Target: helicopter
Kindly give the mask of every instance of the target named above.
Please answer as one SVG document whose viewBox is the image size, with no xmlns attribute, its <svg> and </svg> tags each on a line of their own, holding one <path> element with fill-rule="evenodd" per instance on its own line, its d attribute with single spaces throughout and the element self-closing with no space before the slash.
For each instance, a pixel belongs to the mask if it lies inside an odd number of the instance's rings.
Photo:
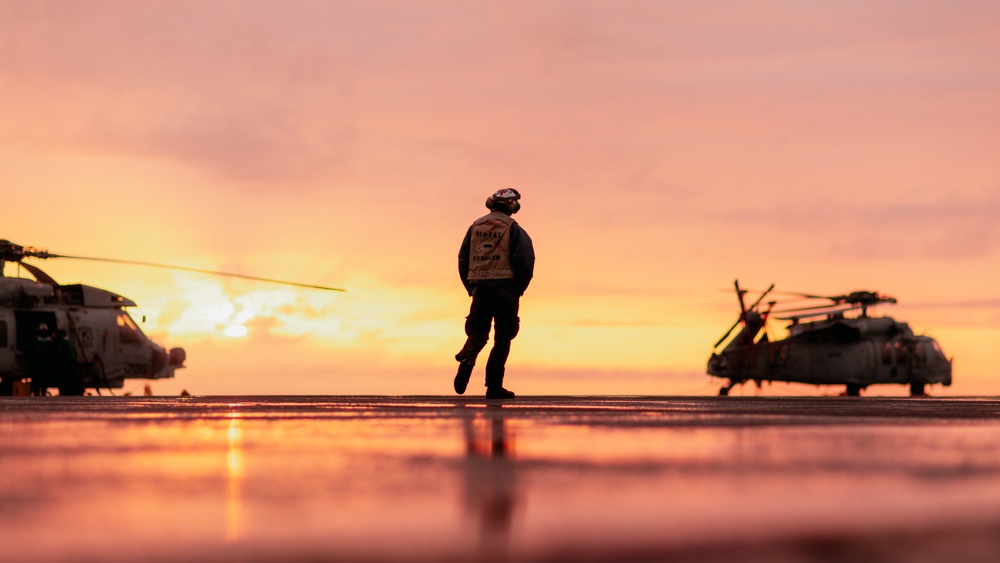
<svg viewBox="0 0 1000 563">
<path fill-rule="evenodd" d="M 762 381 L 779 381 L 823 385 L 844 385 L 846 396 L 859 396 L 861 391 L 874 384 L 896 384 L 909 385 L 911 396 L 924 396 L 927 384 L 951 385 L 953 360 L 946 357 L 939 343 L 929 336 L 915 335 L 907 323 L 888 317 L 869 316 L 869 309 L 882 304 L 897 304 L 896 298 L 865 290 L 830 296 L 790 292 L 780 292 L 815 303 L 793 309 L 773 310 L 778 301 L 761 302 L 775 289 L 773 283 L 748 307 L 744 298 L 749 290 L 741 289 L 737 279 L 734 283 L 740 307 L 740 317 L 715 344 L 707 365 L 707 374 L 729 380 L 718 393 L 725 397 L 735 385 L 753 381 L 760 387 Z M 773 314 L 775 319 L 789 322 L 787 338 L 770 340 L 766 323 Z M 717 351 L 735 329 L 743 326 L 724 349 Z"/>
<path fill-rule="evenodd" d="M 186 352 L 177 346 L 168 350 L 147 337 L 126 310 L 137 305 L 132 300 L 110 291 L 82 284 L 61 285 L 39 268 L 23 261 L 28 258 L 41 259 L 74 259 L 162 268 L 334 291 L 346 291 L 342 289 L 229 273 L 146 262 L 56 254 L 0 239 L 0 395 L 11 395 L 16 382 L 30 381 L 32 394 L 43 395 L 54 386 L 62 396 L 81 396 L 89 389 L 122 389 L 127 379 L 161 379 L 174 377 L 176 370 L 185 368 Z M 35 280 L 19 277 L 6 277 L 3 272 L 7 263 L 15 263 L 33 276 Z"/>
</svg>

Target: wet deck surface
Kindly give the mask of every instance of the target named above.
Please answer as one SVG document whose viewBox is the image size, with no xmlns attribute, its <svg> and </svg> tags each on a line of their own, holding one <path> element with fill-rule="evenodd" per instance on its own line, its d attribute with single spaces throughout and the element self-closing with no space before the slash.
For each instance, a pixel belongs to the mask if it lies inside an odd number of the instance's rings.
<svg viewBox="0 0 1000 563">
<path fill-rule="evenodd" d="M 0 398 L 0 559 L 7 561 L 344 560 L 411 561 L 517 560 L 864 561 L 997 560 L 1000 546 L 1000 399 L 776 398 L 528 398 L 502 403 L 473 398 L 371 397 L 55 398 Z"/>
</svg>

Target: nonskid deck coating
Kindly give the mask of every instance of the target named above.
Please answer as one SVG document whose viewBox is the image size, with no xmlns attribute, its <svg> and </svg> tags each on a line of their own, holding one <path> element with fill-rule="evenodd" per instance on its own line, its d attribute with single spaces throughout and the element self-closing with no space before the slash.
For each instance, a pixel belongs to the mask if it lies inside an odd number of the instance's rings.
<svg viewBox="0 0 1000 563">
<path fill-rule="evenodd" d="M 678 558 L 692 560 L 772 559 L 827 560 L 831 557 L 894 561 L 935 553 L 987 560 L 1000 554 L 1000 541 L 991 539 L 1000 518 L 1000 400 L 989 398 L 520 397 L 513 401 L 490 401 L 474 397 L 328 397 L 271 396 L 164 398 L 0 398 L 0 540 L 6 561 L 289 559 L 386 560 L 602 560 Z"/>
</svg>

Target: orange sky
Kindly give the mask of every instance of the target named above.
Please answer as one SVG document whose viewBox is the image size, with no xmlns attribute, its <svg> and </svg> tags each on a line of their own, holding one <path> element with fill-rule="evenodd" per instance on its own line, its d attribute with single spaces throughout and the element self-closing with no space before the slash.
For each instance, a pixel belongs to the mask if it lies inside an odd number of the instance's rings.
<svg viewBox="0 0 1000 563">
<path fill-rule="evenodd" d="M 882 310 L 937 338 L 955 362 L 955 385 L 934 394 L 999 393 L 992 352 L 1000 335 L 998 147 L 1000 125 L 1000 5 L 987 1 L 931 2 L 480 2 L 175 1 L 163 2 L 4 2 L 0 7 L 0 175 L 5 208 L 3 238 L 61 253 L 145 260 L 347 287 L 343 295 L 125 267 L 53 261 L 43 265 L 58 281 L 87 283 L 122 293 L 139 303 L 145 331 L 168 345 L 187 348 L 189 368 L 153 389 L 165 393 L 449 393 L 467 304 L 454 263 L 461 237 L 493 189 L 512 185 L 525 195 L 517 218 L 534 239 L 538 260 L 536 278 L 522 302 L 522 331 L 514 344 L 507 383 L 518 393 L 713 393 L 717 387 L 703 373 L 712 344 L 737 316 L 735 296 L 720 291 L 737 277 L 750 286 L 834 294 L 866 288 L 897 296 L 900 306 Z M 870 393 L 898 393 L 904 389 L 873 388 Z M 765 394 L 795 390 L 777 384 Z"/>
</svg>

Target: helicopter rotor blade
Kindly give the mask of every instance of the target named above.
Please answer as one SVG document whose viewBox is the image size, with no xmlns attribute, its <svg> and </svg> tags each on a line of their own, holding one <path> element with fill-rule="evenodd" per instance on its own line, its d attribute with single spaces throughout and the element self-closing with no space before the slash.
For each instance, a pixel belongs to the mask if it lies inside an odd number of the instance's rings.
<svg viewBox="0 0 1000 563">
<path fill-rule="evenodd" d="M 743 320 L 742 315 L 725 333 L 715 344 L 713 347 L 713 350 L 722 344 L 736 328 Z"/>
<path fill-rule="evenodd" d="M 740 288 L 738 283 L 738 279 L 734 281 L 734 284 L 739 302 L 741 311 L 741 315 L 745 315 L 747 308 L 746 310 L 744 299 L 744 295 L 745 291 Z"/>
<path fill-rule="evenodd" d="M 766 323 L 771 313 L 774 306 L 777 302 L 775 301 L 770 301 L 767 303 L 768 307 L 767 308 L 762 315 L 762 317 Z"/>
<path fill-rule="evenodd" d="M 832 304 L 810 306 L 788 309 L 777 310 L 773 312 L 780 314 L 807 311 L 815 311 L 820 312 L 827 309 L 843 307 L 844 303 L 830 303 Z"/>
<path fill-rule="evenodd" d="M 841 296 L 830 296 L 811 294 L 806 293 L 782 290 L 775 290 L 772 292 L 776 295 L 784 295 L 800 297 L 804 299 L 835 299 Z M 743 293 L 754 293 L 766 291 L 766 289 L 752 288 L 742 288 Z M 719 287 L 714 290 L 722 292 L 727 292 L 732 291 L 732 288 Z"/>
<path fill-rule="evenodd" d="M 807 312 L 785 316 L 775 317 L 779 320 L 789 320 L 797 322 L 798 320 L 823 316 L 835 315 L 862 309 L 862 305 L 845 305 L 841 304 L 834 308 L 819 311 Z"/>
<path fill-rule="evenodd" d="M 776 290 L 774 294 L 793 296 L 805 299 L 819 299 L 837 302 L 841 301 L 846 297 L 842 295 L 833 296 L 812 294 L 792 291 Z"/>
<path fill-rule="evenodd" d="M 792 295 L 810 299 L 817 299 L 836 300 L 840 296 L 829 296 L 810 294 L 798 292 L 783 291 L 782 293 L 788 295 Z"/>
<path fill-rule="evenodd" d="M 45 251 L 44 255 L 34 255 L 40 258 L 59 258 L 142 266 L 190 272 L 211 275 L 243 279 L 253 281 L 265 282 L 319 290 L 346 292 L 346 289 L 315 285 L 268 278 L 188 267 L 147 262 L 94 257 L 89 257 L 54 254 Z"/>
<path fill-rule="evenodd" d="M 713 349 L 718 348 L 740 324 L 746 321 L 747 312 L 755 309 L 769 292 L 773 291 L 774 286 L 773 282 L 770 287 L 762 292 L 762 293 L 749 309 L 745 305 L 744 295 L 748 290 L 741 289 L 737 280 L 734 281 L 734 286 L 736 290 L 741 310 L 741 314 L 737 320 L 714 345 Z"/>
<path fill-rule="evenodd" d="M 774 289 L 775 285 L 772 283 L 769 288 L 762 292 L 760 296 L 753 304 L 750 308 L 751 311 L 756 308 L 761 302 L 764 298 L 766 296 Z"/>
<path fill-rule="evenodd" d="M 55 286 L 59 285 L 56 281 L 43 271 L 35 266 L 23 262 L 19 262 L 20 267 L 22 267 L 32 274 L 39 283 Z"/>
</svg>

